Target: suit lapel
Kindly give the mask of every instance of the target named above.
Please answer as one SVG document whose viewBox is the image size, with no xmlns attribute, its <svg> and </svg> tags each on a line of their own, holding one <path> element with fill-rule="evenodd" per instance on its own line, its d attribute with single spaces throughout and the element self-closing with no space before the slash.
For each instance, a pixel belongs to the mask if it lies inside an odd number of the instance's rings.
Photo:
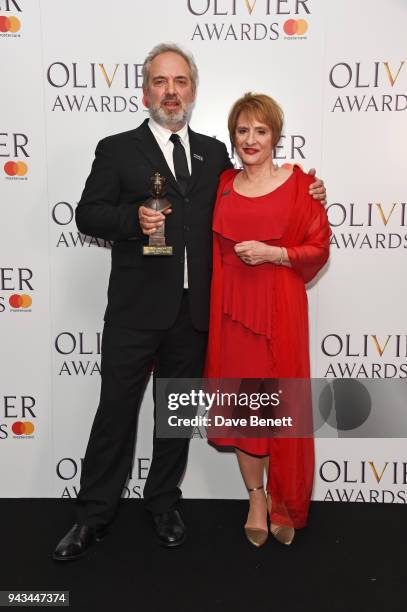
<svg viewBox="0 0 407 612">
<path fill-rule="evenodd" d="M 146 157 L 153 169 L 152 175 L 156 172 L 158 172 L 167 179 L 167 185 L 171 185 L 172 188 L 181 193 L 179 186 L 167 163 L 163 154 L 153 134 L 148 126 L 148 118 L 134 131 L 133 135 L 137 142 L 137 147 L 140 153 Z"/>
<path fill-rule="evenodd" d="M 205 166 L 206 159 L 206 150 L 204 146 L 203 141 L 198 134 L 194 132 L 189 128 L 189 139 L 190 147 L 191 163 L 191 167 L 192 171 L 190 180 L 187 187 L 187 193 L 192 190 L 195 185 L 199 179 Z"/>
<path fill-rule="evenodd" d="M 137 143 L 137 147 L 140 153 L 146 157 L 153 169 L 152 175 L 156 171 L 165 176 L 169 185 L 178 192 L 183 195 L 181 190 L 173 174 L 170 169 L 160 148 L 153 134 L 148 126 L 148 118 L 138 128 L 134 130 L 133 136 Z M 206 151 L 203 140 L 198 134 L 189 128 L 189 137 L 191 161 L 191 177 L 188 183 L 186 193 L 190 192 L 198 181 L 206 164 Z"/>
</svg>

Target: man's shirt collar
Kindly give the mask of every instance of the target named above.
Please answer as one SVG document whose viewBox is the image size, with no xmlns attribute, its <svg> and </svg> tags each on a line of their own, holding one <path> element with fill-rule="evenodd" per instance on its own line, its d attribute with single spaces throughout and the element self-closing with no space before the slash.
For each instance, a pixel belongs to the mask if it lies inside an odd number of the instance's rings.
<svg viewBox="0 0 407 612">
<path fill-rule="evenodd" d="M 167 145 L 171 136 L 174 132 L 158 124 L 155 120 L 150 117 L 148 125 L 151 130 L 157 139 L 162 142 L 163 146 Z M 184 145 L 188 143 L 188 126 L 186 123 L 180 130 L 174 133 L 178 134 L 181 140 Z"/>
</svg>

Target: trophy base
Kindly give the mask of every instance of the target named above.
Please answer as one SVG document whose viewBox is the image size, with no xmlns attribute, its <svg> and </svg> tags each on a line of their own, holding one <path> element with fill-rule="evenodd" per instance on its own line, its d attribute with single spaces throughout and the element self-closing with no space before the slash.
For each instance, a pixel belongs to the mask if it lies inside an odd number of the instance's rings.
<svg viewBox="0 0 407 612">
<path fill-rule="evenodd" d="M 173 247 L 171 246 L 143 246 L 143 255 L 150 256 L 169 256 L 173 255 Z"/>
</svg>

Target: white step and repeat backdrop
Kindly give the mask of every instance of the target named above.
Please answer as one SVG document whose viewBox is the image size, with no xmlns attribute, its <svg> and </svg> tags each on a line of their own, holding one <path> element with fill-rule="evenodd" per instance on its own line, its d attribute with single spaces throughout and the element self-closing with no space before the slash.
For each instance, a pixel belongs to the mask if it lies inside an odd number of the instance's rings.
<svg viewBox="0 0 407 612">
<path fill-rule="evenodd" d="M 194 52 L 200 71 L 199 93 L 191 127 L 227 142 L 226 117 L 232 102 L 248 90 L 269 93 L 279 101 L 287 114 L 284 135 L 276 153 L 280 164 L 298 162 L 306 169 L 315 166 L 328 187 L 328 212 L 333 231 L 331 260 L 327 271 L 309 291 L 313 376 L 332 378 L 405 378 L 407 373 L 406 287 L 405 260 L 407 233 L 405 140 L 407 136 L 407 61 L 405 41 L 406 0 L 170 0 L 135 0 L 71 2 L 62 0 L 0 0 L 0 495 L 4 497 L 76 497 L 82 460 L 98 399 L 99 385 L 100 339 L 110 261 L 109 243 L 79 235 L 74 222 L 74 210 L 90 168 L 97 140 L 107 135 L 137 127 L 147 115 L 142 102 L 141 66 L 147 52 L 158 42 L 174 41 Z M 400 439 L 318 439 L 314 499 L 407 503 L 406 441 Z M 221 454 L 198 439 L 191 444 L 190 460 L 183 487 L 185 497 L 245 497 L 233 454 Z M 134 466 L 124 497 L 140 498 L 149 466 L 152 431 L 152 403 L 150 387 L 143 402 Z"/>
</svg>

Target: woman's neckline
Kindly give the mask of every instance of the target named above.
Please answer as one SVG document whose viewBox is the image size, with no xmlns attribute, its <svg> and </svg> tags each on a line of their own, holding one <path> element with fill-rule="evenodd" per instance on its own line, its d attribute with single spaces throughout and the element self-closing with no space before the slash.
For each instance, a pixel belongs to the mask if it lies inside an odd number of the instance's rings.
<svg viewBox="0 0 407 612">
<path fill-rule="evenodd" d="M 251 196 L 243 194 L 236 190 L 234 184 L 236 179 L 239 174 L 239 173 L 234 176 L 232 183 L 232 189 L 235 194 L 241 197 L 243 197 L 249 199 L 256 199 L 271 195 L 287 184 L 295 173 L 295 165 L 291 173 L 282 183 L 272 190 L 264 194 L 259 195 L 255 196 Z"/>
</svg>

